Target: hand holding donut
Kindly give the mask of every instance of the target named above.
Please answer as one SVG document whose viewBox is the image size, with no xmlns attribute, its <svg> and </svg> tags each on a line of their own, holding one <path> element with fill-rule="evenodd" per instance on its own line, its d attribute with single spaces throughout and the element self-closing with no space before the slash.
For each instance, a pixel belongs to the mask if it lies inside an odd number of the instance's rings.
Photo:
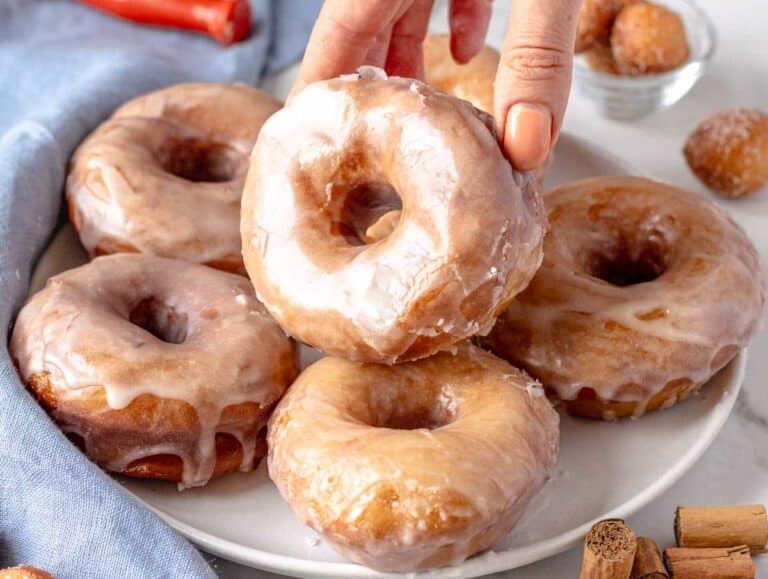
<svg viewBox="0 0 768 579">
<path fill-rule="evenodd" d="M 574 47 L 576 20 L 580 2 L 576 0 L 516 0 L 495 81 L 495 114 L 503 147 L 515 167 L 521 170 L 534 169 L 544 164 L 560 130 L 570 88 L 572 55 Z M 433 0 L 374 0 L 359 3 L 342 0 L 326 0 L 312 34 L 294 89 L 294 94 L 309 83 L 353 72 L 361 65 L 382 66 L 390 75 L 423 78 L 422 43 L 426 35 Z M 450 7 L 451 51 L 456 62 L 466 63 L 482 50 L 491 12 L 491 2 L 487 0 L 452 0 Z"/>
</svg>

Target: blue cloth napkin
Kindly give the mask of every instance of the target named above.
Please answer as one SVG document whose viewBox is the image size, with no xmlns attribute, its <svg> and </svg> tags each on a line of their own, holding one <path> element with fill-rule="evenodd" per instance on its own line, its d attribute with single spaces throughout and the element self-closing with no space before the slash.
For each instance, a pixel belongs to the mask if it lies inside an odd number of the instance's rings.
<svg viewBox="0 0 768 579">
<path fill-rule="evenodd" d="M 206 37 L 180 32 L 147 28 L 120 21 L 83 6 L 66 1 L 0 0 L 0 325 L 4 347 L 0 351 L 0 567 L 26 563 L 47 569 L 61 579 L 118 578 L 210 577 L 214 575 L 194 548 L 80 454 L 53 424 L 21 385 L 7 350 L 9 329 L 26 296 L 31 269 L 58 221 L 67 160 L 79 141 L 120 104 L 139 93 L 189 80 L 258 82 L 261 77 L 299 58 L 320 5 L 320 0 L 251 0 L 255 33 L 245 42 L 225 49 Z"/>
</svg>

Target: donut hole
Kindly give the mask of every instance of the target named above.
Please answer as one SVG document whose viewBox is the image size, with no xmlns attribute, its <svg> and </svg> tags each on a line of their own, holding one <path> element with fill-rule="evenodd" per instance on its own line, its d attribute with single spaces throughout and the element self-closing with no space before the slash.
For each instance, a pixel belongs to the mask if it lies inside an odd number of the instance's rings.
<svg viewBox="0 0 768 579">
<path fill-rule="evenodd" d="M 453 422 L 455 415 L 455 405 L 448 396 L 440 394 L 429 389 L 420 391 L 418 386 L 401 391 L 393 392 L 380 392 L 375 395 L 376 399 L 372 401 L 372 427 L 400 430 L 415 430 L 419 429 L 434 430 Z"/>
<path fill-rule="evenodd" d="M 224 144 L 192 138 L 177 138 L 166 141 L 159 152 L 159 159 L 163 169 L 169 173 L 188 181 L 197 182 L 217 183 L 231 181 L 240 174 L 243 161 L 242 154 L 231 147 Z"/>
<path fill-rule="evenodd" d="M 422 429 L 433 430 L 446 425 L 451 422 L 451 416 L 439 409 L 423 409 L 419 412 L 407 412 L 403 413 L 397 412 L 380 417 L 375 426 L 380 428 L 384 428 L 400 430 L 411 430 Z"/>
<path fill-rule="evenodd" d="M 586 269 L 590 275 L 615 286 L 624 287 L 652 281 L 662 275 L 667 268 L 665 247 L 657 240 L 650 240 L 637 244 L 630 244 L 623 238 L 610 246 L 588 256 Z"/>
<path fill-rule="evenodd" d="M 402 200 L 394 188 L 388 183 L 381 181 L 372 181 L 354 185 L 349 190 L 344 199 L 338 229 L 351 245 L 358 246 L 372 244 L 387 238 L 399 220 L 399 214 L 392 213 L 402 209 Z"/>
<path fill-rule="evenodd" d="M 162 301 L 154 297 L 150 297 L 142 300 L 132 308 L 129 314 L 129 321 L 145 330 L 163 342 L 174 344 L 181 344 L 186 340 L 188 331 L 188 317 Z"/>
</svg>

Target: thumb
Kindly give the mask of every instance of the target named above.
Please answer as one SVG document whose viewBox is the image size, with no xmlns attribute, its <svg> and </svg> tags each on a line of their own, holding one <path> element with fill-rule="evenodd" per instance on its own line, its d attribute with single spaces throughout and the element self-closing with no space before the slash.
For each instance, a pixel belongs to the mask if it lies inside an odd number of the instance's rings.
<svg viewBox="0 0 768 579">
<path fill-rule="evenodd" d="M 580 0 L 515 0 L 495 82 L 495 113 L 503 146 L 512 164 L 519 170 L 534 169 L 544 164 L 560 130 L 570 90 L 576 23 Z"/>
</svg>

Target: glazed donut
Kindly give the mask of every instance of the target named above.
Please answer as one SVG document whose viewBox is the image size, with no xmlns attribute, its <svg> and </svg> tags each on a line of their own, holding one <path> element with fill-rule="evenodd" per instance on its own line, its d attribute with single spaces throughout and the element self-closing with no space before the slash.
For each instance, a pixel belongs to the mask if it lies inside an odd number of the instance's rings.
<svg viewBox="0 0 768 579">
<path fill-rule="evenodd" d="M 726 197 L 738 198 L 761 188 L 768 182 L 768 115 L 758 109 L 741 109 L 725 110 L 708 118 L 698 125 L 688 138 L 684 147 L 684 155 L 691 170 L 706 186 Z"/>
<path fill-rule="evenodd" d="M 140 254 L 120 254 L 94 259 L 91 263 L 51 278 L 45 288 L 30 299 L 18 316 L 9 347 L 24 382 L 66 434 L 70 434 L 89 457 L 105 469 L 135 477 L 176 481 L 183 487 L 203 485 L 211 478 L 236 469 L 251 470 L 265 453 L 262 430 L 273 407 L 297 374 L 296 347 L 259 304 L 247 279 L 194 264 Z"/>
<path fill-rule="evenodd" d="M 490 118 L 465 102 L 437 92 L 419 81 L 385 77 L 379 69 L 362 69 L 363 74 L 312 84 L 266 122 L 253 152 L 243 197 L 242 224 L 244 259 L 259 298 L 283 327 L 299 339 L 330 354 L 361 361 L 392 363 L 423 358 L 475 334 L 489 331 L 498 313 L 529 281 L 540 264 L 545 223 L 541 202 L 531 175 L 513 172 L 489 127 Z M 391 234 L 369 245 L 364 241 L 370 223 L 402 204 L 402 212 Z"/>
<path fill-rule="evenodd" d="M 576 182 L 553 190 L 544 198 L 551 226 L 545 242 L 544 263 L 527 290 L 517 297 L 501 317 L 486 342 L 495 353 L 530 372 L 573 414 L 604 419 L 634 415 L 674 404 L 704 384 L 745 346 L 759 326 L 765 295 L 757 252 L 743 232 L 721 209 L 699 196 L 659 182 L 634 177 L 605 177 Z"/>
<path fill-rule="evenodd" d="M 334 358 L 323 358 L 303 372 L 276 409 L 268 429 L 269 473 L 285 500 L 303 522 L 322 534 L 329 545 L 351 560 L 382 571 L 413 571 L 454 564 L 492 546 L 511 530 L 528 503 L 552 473 L 558 449 L 559 420 L 538 383 L 493 355 L 465 343 L 453 354 L 445 352 L 418 362 L 396 366 L 361 364 Z"/>
<path fill-rule="evenodd" d="M 240 249 L 239 204 L 250 152 L 263 122 L 280 107 L 280 103 L 261 91 L 242 85 L 182 84 L 141 96 L 122 106 L 81 145 L 72 157 L 66 188 L 70 218 L 90 256 L 122 252 L 138 252 L 195 262 L 238 273 L 244 273 Z"/>
<path fill-rule="evenodd" d="M 494 81 L 499 64 L 500 57 L 498 51 L 487 45 L 468 64 L 460 65 L 454 60 L 450 48 L 450 37 L 446 34 L 428 35 L 423 44 L 425 81 L 440 91 L 468 101 L 481 110 L 493 115 L 494 95 Z"/>
</svg>

